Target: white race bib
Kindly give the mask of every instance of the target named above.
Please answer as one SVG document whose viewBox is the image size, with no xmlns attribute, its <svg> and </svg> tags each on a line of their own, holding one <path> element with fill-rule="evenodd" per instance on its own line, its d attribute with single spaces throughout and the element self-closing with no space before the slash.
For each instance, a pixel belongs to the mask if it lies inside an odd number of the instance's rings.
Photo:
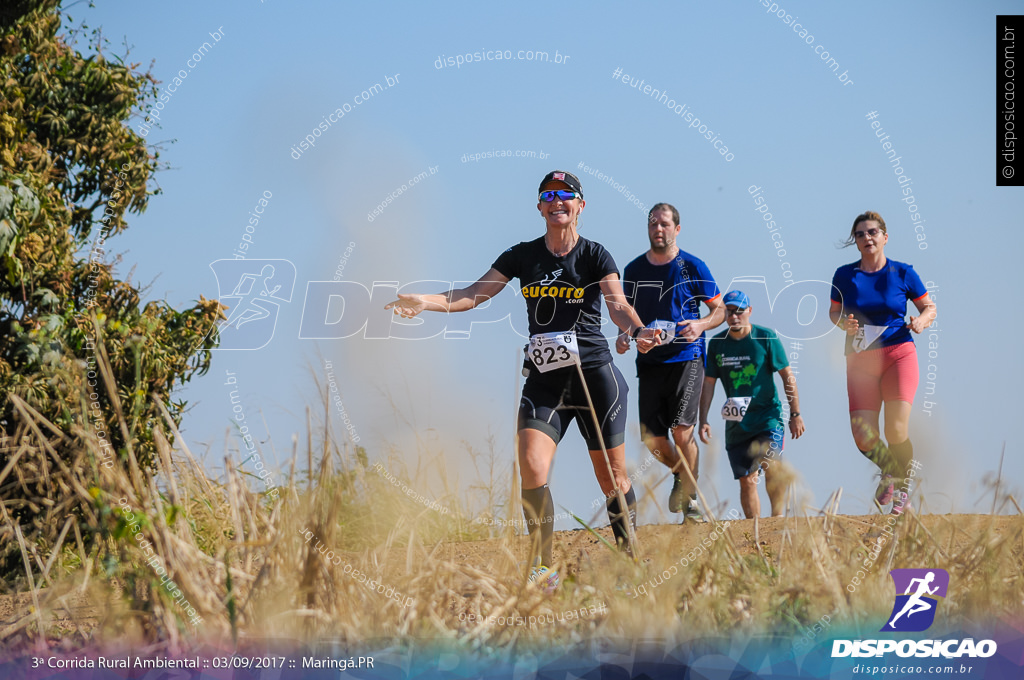
<svg viewBox="0 0 1024 680">
<path fill-rule="evenodd" d="M 536 334 L 531 336 L 529 345 L 527 349 L 527 357 L 540 372 L 546 372 L 579 363 L 579 349 L 575 331 L 562 331 L 560 332 Z"/>
<path fill-rule="evenodd" d="M 646 327 L 649 328 L 656 329 L 662 331 L 663 335 L 661 339 L 662 342 L 667 342 L 673 339 L 675 336 L 677 324 L 673 321 L 654 320 Z"/>
<path fill-rule="evenodd" d="M 721 412 L 723 419 L 737 422 L 742 421 L 752 397 L 730 397 L 724 404 Z"/>
<path fill-rule="evenodd" d="M 852 346 L 855 352 L 861 352 L 865 350 L 883 334 L 887 330 L 888 326 L 861 325 L 853 339 Z"/>
</svg>

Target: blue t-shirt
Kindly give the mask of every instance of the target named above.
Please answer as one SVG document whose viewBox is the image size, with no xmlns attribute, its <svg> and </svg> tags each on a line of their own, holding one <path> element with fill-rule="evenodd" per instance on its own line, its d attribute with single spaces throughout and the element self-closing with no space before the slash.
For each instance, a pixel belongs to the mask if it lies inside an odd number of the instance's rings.
<svg viewBox="0 0 1024 680">
<path fill-rule="evenodd" d="M 843 304 L 843 317 L 852 313 L 861 325 L 885 327 L 885 331 L 867 348 L 875 349 L 914 341 L 905 321 L 908 300 L 915 301 L 929 293 L 912 265 L 888 259 L 886 265 L 878 272 L 864 272 L 859 267 L 859 261 L 839 267 L 833 276 L 831 300 Z M 847 336 L 845 354 L 853 353 L 852 338 Z"/>
<path fill-rule="evenodd" d="M 649 325 L 655 320 L 675 322 L 700 319 L 700 302 L 712 299 L 721 294 L 705 262 L 681 249 L 674 260 L 661 266 L 649 263 L 645 252 L 625 267 L 623 279 L 624 290 L 627 298 L 645 325 Z M 670 343 L 654 348 L 646 354 L 637 353 L 637 364 L 653 364 L 679 362 L 700 358 L 705 355 L 705 333 L 693 342 L 687 342 L 677 335 Z"/>
</svg>

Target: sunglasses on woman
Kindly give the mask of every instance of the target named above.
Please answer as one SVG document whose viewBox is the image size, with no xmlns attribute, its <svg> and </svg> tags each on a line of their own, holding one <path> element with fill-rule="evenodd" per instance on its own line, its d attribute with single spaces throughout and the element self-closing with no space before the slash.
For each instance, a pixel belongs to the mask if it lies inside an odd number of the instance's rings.
<svg viewBox="0 0 1024 680">
<path fill-rule="evenodd" d="M 573 199 L 579 196 L 577 192 L 564 190 L 551 190 L 549 191 L 542 191 L 539 195 L 539 200 L 545 202 L 552 202 L 556 197 L 560 200 L 565 201 Z"/>
</svg>

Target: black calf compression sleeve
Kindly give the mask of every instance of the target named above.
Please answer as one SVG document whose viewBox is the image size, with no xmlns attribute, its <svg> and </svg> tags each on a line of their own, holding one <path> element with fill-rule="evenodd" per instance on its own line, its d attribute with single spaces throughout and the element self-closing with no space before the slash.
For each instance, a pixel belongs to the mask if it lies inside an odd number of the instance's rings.
<svg viewBox="0 0 1024 680">
<path fill-rule="evenodd" d="M 532 553 L 534 557 L 539 556 L 544 566 L 550 566 L 552 562 L 553 502 L 549 487 L 545 485 L 534 489 L 523 489 L 521 494 L 523 510 L 532 544 Z"/>
<path fill-rule="evenodd" d="M 628 550 L 629 542 L 629 532 L 628 527 L 625 522 L 625 513 L 621 512 L 618 496 L 616 495 L 607 500 L 607 510 L 612 530 L 618 545 L 622 548 Z M 636 503 L 635 494 L 632 487 L 624 495 L 628 509 L 629 519 L 635 531 L 636 523 Z"/>
</svg>

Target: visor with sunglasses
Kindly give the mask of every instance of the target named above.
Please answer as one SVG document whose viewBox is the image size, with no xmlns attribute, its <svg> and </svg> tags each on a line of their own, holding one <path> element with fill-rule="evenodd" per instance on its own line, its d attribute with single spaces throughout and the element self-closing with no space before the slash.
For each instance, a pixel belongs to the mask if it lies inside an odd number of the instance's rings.
<svg viewBox="0 0 1024 680">
<path fill-rule="evenodd" d="M 552 202 L 556 197 L 560 200 L 565 201 L 580 197 L 578 193 L 574 191 L 564 190 L 550 190 L 548 191 L 543 191 L 539 193 L 539 200 L 543 202 Z"/>
</svg>

